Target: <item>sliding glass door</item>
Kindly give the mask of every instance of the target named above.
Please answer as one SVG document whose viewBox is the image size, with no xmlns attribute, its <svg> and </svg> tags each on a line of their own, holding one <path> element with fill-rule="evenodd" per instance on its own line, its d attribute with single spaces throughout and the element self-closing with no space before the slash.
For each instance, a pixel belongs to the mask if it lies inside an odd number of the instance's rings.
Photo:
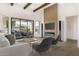
<svg viewBox="0 0 79 59">
<path fill-rule="evenodd" d="M 12 18 L 11 25 L 12 30 L 11 28 L 12 32 L 13 32 L 17 31 L 21 33 L 18 34 L 22 34 L 20 35 L 28 37 L 33 37 L 34 35 L 34 28 L 33 24 L 34 24 L 32 20 L 20 19 Z"/>
</svg>

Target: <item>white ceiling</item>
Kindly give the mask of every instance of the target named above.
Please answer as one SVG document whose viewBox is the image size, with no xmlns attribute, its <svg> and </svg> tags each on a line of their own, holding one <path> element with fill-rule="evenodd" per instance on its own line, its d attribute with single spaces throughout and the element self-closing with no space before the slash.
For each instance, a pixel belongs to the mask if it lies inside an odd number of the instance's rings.
<svg viewBox="0 0 79 59">
<path fill-rule="evenodd" d="M 12 5 L 11 7 L 10 3 L 0 3 L 0 15 L 15 16 L 13 17 L 17 16 L 15 17 L 26 17 L 27 16 L 28 17 L 33 16 L 34 13 L 37 13 L 32 11 L 45 3 L 33 3 L 28 7 L 25 9 L 22 8 L 28 3 L 14 3 L 13 7 Z M 45 8 L 41 9 L 42 10 Z M 51 5 L 50 3 L 49 5 Z M 40 11 L 40 10 L 39 9 L 39 11 Z"/>
<path fill-rule="evenodd" d="M 14 3 L 13 7 L 12 5 L 11 7 L 10 3 L 0 3 L 0 5 L 4 7 L 4 6 L 8 6 L 9 7 L 22 9 L 24 10 L 23 7 L 28 3 Z M 29 9 L 33 10 L 44 4 L 45 3 L 33 3 L 26 9 L 25 10 Z"/>
<path fill-rule="evenodd" d="M 12 5 L 11 7 L 10 3 L 0 3 L 0 11 L 2 14 L 2 11 L 4 15 L 6 13 L 10 14 L 8 13 L 12 14 L 10 13 L 14 14 L 13 13 L 23 14 L 27 14 L 32 13 L 34 9 L 35 9 L 45 3 L 33 3 L 28 7 L 25 9 L 22 8 L 28 3 L 14 3 L 13 7 Z"/>
</svg>

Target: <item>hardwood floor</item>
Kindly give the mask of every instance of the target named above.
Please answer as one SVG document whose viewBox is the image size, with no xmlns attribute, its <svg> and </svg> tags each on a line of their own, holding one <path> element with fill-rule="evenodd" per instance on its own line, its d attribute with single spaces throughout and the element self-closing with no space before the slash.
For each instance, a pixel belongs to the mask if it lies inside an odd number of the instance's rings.
<svg viewBox="0 0 79 59">
<path fill-rule="evenodd" d="M 42 56 L 79 56 L 79 48 L 77 48 L 77 41 L 73 40 L 67 40 L 67 42 L 57 42 L 59 43 L 55 46 L 52 46 L 49 50 L 48 54 L 44 53 Z M 43 38 L 28 38 L 24 41 L 26 41 L 30 42 L 30 40 L 35 39 L 41 40 Z M 32 54 L 31 52 L 31 56 L 39 56 L 39 54 L 38 53 Z"/>
<path fill-rule="evenodd" d="M 59 44 L 60 48 L 55 49 L 57 48 L 52 48 L 51 52 L 49 53 L 53 56 L 79 56 L 79 48 L 77 48 L 77 41 L 73 40 L 67 40 L 67 42 L 60 42 Z"/>
</svg>

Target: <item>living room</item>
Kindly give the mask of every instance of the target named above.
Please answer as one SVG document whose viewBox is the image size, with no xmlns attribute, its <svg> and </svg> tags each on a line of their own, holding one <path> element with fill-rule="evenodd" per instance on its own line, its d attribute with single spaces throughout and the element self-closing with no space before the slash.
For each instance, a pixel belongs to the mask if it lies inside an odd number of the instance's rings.
<svg viewBox="0 0 79 59">
<path fill-rule="evenodd" d="M 78 32 L 79 26 L 78 27 L 79 23 L 78 16 L 79 13 L 78 8 L 79 10 L 78 6 L 79 4 L 75 3 L 3 3 L 1 4 L 0 5 L 0 34 L 1 36 L 5 35 L 9 41 L 6 44 L 5 40 L 3 43 L 1 41 L 2 48 L 0 50 L 0 55 L 8 55 L 19 56 L 17 55 L 24 56 L 33 55 L 35 56 L 40 55 L 51 56 L 55 55 L 79 55 L 79 52 L 78 54 L 76 53 L 77 52 L 78 52 L 79 42 L 78 38 L 79 30 Z M 42 53 L 44 54 L 37 53 L 34 51 L 32 51 L 33 49 L 32 45 L 37 43 L 40 44 L 45 38 L 49 38 L 52 39 L 50 38 L 56 39 L 58 38 L 58 39 L 54 44 L 56 45 L 52 46 L 52 51 L 50 48 L 48 52 L 48 48 L 46 51 L 48 53 Z M 77 25 L 76 30 L 77 28 L 76 32 L 77 31 L 75 34 L 77 35 L 72 34 L 76 37 L 76 41 L 78 42 L 73 43 L 73 38 L 68 38 L 67 35 L 69 36 L 70 34 L 66 33 L 69 31 L 66 26 L 69 21 L 66 24 L 67 18 L 68 20 L 73 18 L 73 17 L 77 16 L 76 18 L 77 22 L 76 25 L 77 23 L 76 27 Z M 76 51 L 75 54 L 72 50 Z M 59 39 L 58 36 L 61 38 L 62 39 Z M 70 41 L 66 39 L 71 39 Z M 49 39 L 47 42 L 50 41 Z M 72 30 L 71 28 L 70 32 Z M 73 29 L 72 33 L 74 31 Z M 71 47 L 71 49 L 68 48 Z M 68 52 L 69 50 L 71 52 Z M 57 53 L 58 51 L 59 53 L 59 54 Z M 10 35 L 12 34 L 13 36 Z M 5 37 L 0 37 L 3 38 Z M 52 43 L 51 45 L 53 45 Z M 67 52 L 65 52 L 66 50 Z M 70 53 L 72 52 L 72 54 Z M 6 46 L 8 47 L 5 47 Z"/>
<path fill-rule="evenodd" d="M 33 44 L 31 43 L 41 43 L 42 39 L 43 41 L 44 34 L 44 20 L 43 9 L 49 7 L 50 6 L 54 4 L 46 3 L 38 3 L 40 4 L 34 3 L 2 3 L 4 4 L 0 4 L 1 11 L 0 14 L 1 14 L 0 19 L 1 17 L 0 22 L 1 22 L 0 25 L 1 25 L 0 28 L 1 28 L 0 30 L 1 34 L 0 35 L 2 36 L 1 38 L 5 36 L 6 36 L 6 38 L 10 41 L 8 42 L 6 44 L 4 40 L 3 44 L 1 44 L 2 50 L 1 48 L 1 53 L 0 55 L 29 55 L 31 51 L 32 47 L 29 47 Z M 42 9 L 40 9 L 36 11 L 33 10 L 35 10 L 40 7 L 40 6 L 44 6 L 42 8 Z M 7 46 L 7 44 L 12 46 L 7 47 L 5 47 L 5 45 Z M 43 26 L 41 29 L 41 24 L 43 24 Z M 5 10 L 9 10 L 9 12 L 7 11 Z M 23 50 L 21 53 L 22 48 Z M 47 5 L 45 6 L 42 5 Z M 12 34 L 13 36 L 10 35 Z M 25 52 L 26 49 L 26 54 Z M 42 28 L 43 30 L 41 30 Z M 10 42 L 10 45 L 9 43 Z"/>
</svg>

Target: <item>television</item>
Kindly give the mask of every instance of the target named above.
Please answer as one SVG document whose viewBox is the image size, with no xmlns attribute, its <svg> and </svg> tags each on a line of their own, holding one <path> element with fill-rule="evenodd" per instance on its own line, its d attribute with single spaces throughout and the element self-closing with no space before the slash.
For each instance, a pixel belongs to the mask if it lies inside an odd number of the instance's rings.
<svg viewBox="0 0 79 59">
<path fill-rule="evenodd" d="M 55 28 L 55 23 L 46 23 L 45 25 L 45 29 L 52 30 L 56 29 Z"/>
</svg>

